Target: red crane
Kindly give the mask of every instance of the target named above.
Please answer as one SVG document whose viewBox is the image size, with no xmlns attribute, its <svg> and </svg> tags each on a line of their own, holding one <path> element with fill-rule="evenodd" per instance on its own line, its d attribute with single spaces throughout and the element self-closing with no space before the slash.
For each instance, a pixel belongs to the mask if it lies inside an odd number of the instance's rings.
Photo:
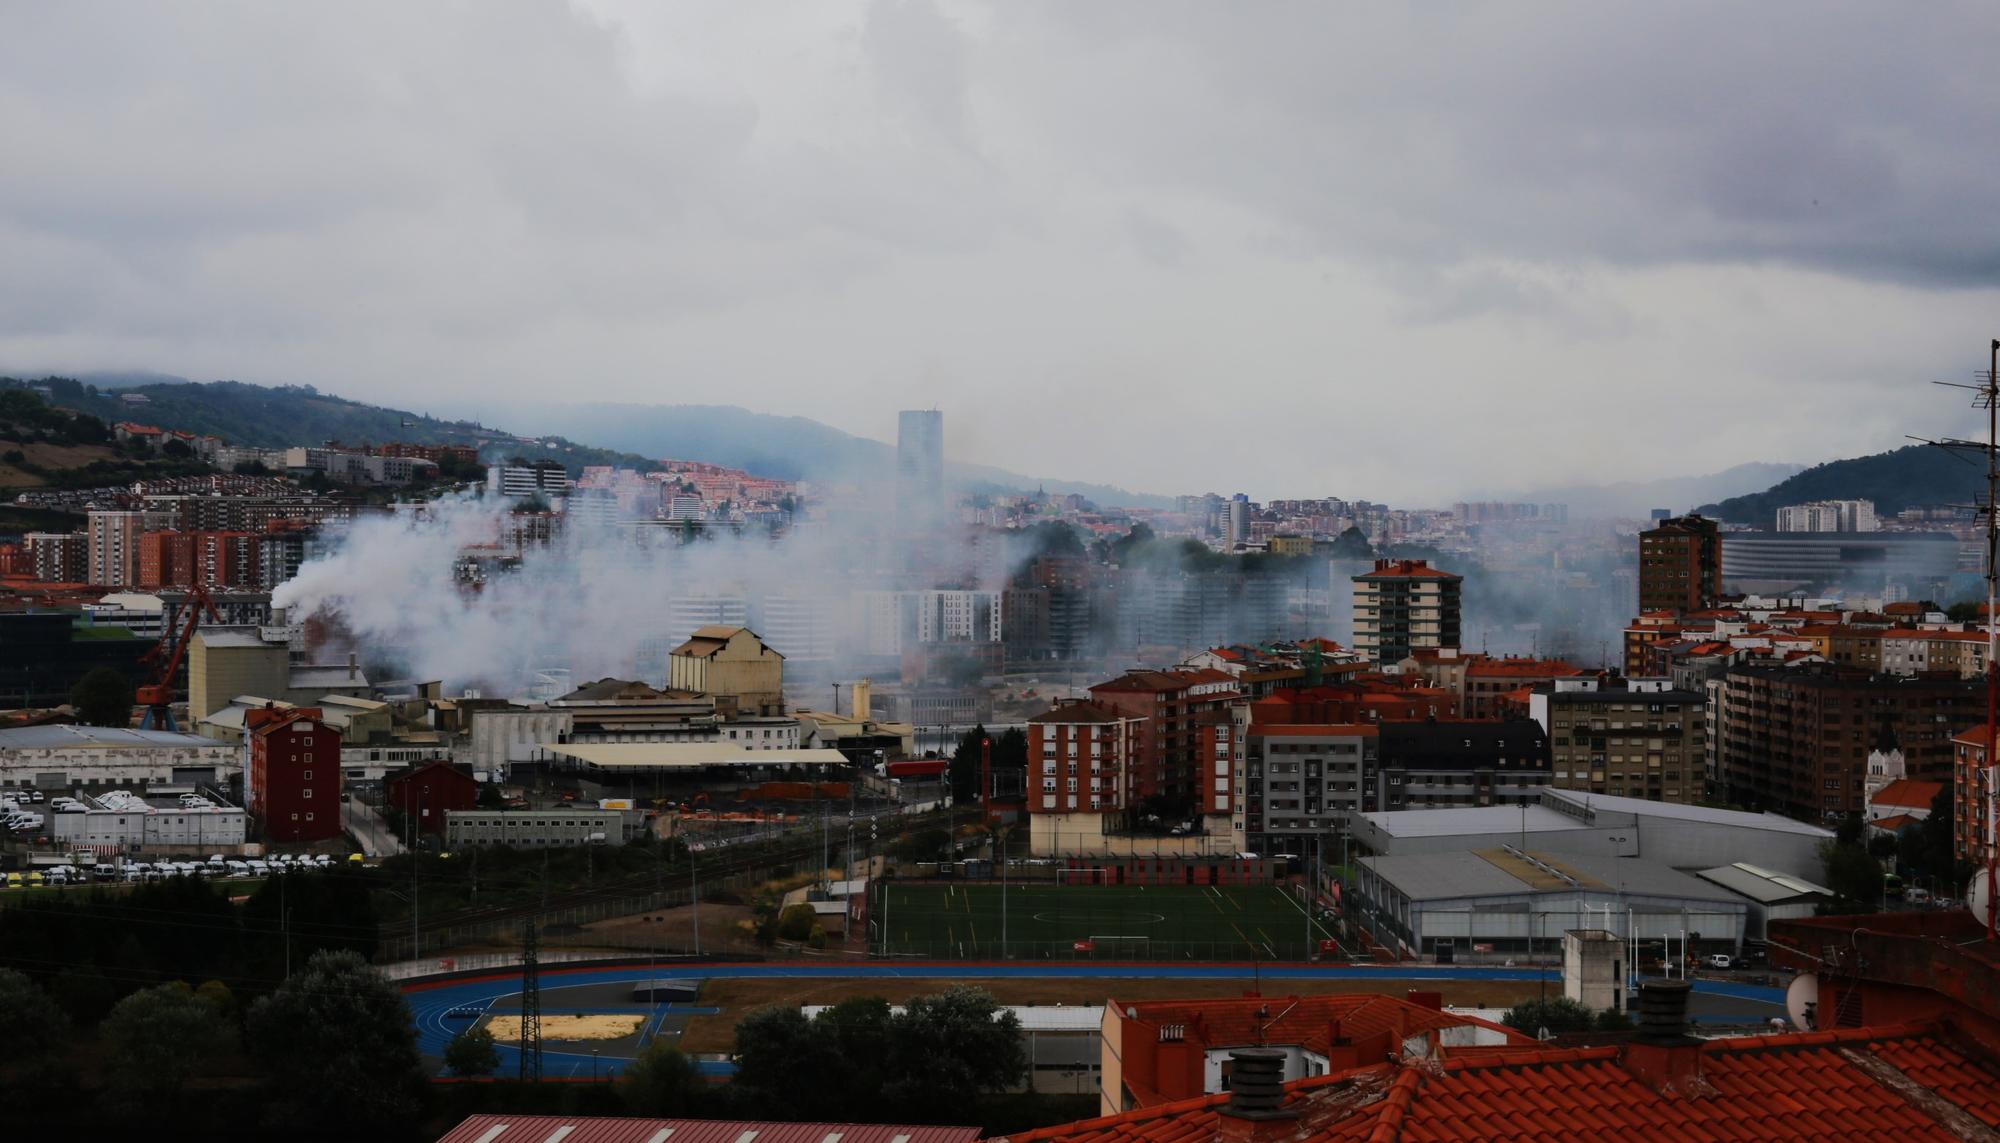
<svg viewBox="0 0 2000 1143">
<path fill-rule="evenodd" d="M 147 709 L 139 728 L 177 730 L 172 715 L 173 683 L 203 614 L 216 624 L 221 623 L 205 584 L 196 584 L 189 593 L 185 605 L 185 624 L 177 637 L 172 629 L 163 630 L 161 641 L 138 660 L 150 668 L 149 680 L 136 689 L 136 703 Z"/>
</svg>

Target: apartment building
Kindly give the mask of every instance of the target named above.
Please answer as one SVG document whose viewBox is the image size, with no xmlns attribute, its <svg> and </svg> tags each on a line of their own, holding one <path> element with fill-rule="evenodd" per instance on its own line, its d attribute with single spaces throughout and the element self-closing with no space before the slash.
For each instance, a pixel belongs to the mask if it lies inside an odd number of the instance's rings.
<svg viewBox="0 0 2000 1143">
<path fill-rule="evenodd" d="M 1459 647 L 1461 642 L 1461 576 L 1435 568 L 1422 560 L 1377 560 L 1372 571 L 1353 577 L 1354 651 L 1379 664 L 1399 663 L 1416 651 Z"/>
<path fill-rule="evenodd" d="M 1135 749 L 1142 720 L 1093 701 L 1066 702 L 1028 719 L 1028 777 L 1027 804 L 1032 834 L 1053 844 L 1037 843 L 1036 852 L 1074 851 L 1085 847 L 1054 844 L 1065 833 L 1087 838 L 1103 834 L 1107 815 L 1123 816 L 1135 806 Z"/>
<path fill-rule="evenodd" d="M 1695 514 L 1665 519 L 1639 535 L 1639 611 L 1687 612 L 1713 607 L 1721 595 L 1722 567 L 1722 544 L 1717 523 Z"/>
<path fill-rule="evenodd" d="M 1236 782 L 1239 806 L 1230 821 L 1240 852 L 1305 854 L 1308 840 L 1323 837 L 1341 827 L 1345 815 L 1378 809 L 1378 794 L 1373 784 L 1382 728 L 1368 724 L 1250 724 L 1245 734 L 1241 766 Z"/>
<path fill-rule="evenodd" d="M 1538 687 L 1530 699 L 1530 715 L 1550 736 L 1550 782 L 1558 788 L 1690 805 L 1703 799 L 1706 789 L 1706 698 L 1701 691 L 1675 688 L 1668 679 L 1599 680 L 1578 678 L 1555 680 Z"/>
<path fill-rule="evenodd" d="M 1733 668 L 1716 683 L 1719 699 L 1708 715 L 1718 793 L 1731 802 L 1814 822 L 1866 811 L 1867 756 L 1886 728 L 1903 749 L 1909 778 L 1927 781 L 1951 781 L 1954 767 L 1953 735 L 1984 720 L 1984 689 L 1977 681 L 1933 676 L 1898 676 L 1841 670 L 1825 664 L 1793 667 L 1743 666 Z"/>
<path fill-rule="evenodd" d="M 1379 725 L 1377 764 L 1373 778 L 1373 808 L 1391 810 L 1526 804 L 1550 781 L 1550 739 L 1540 724 L 1528 719 L 1388 722 Z"/>
<path fill-rule="evenodd" d="M 1092 700 L 1108 710 L 1138 721 L 1133 749 L 1132 781 L 1125 795 L 1135 804 L 1154 795 L 1192 810 L 1199 806 L 1200 730 L 1204 716 L 1222 711 L 1240 694 L 1235 679 L 1222 672 L 1207 670 L 1135 671 L 1089 688 Z"/>
</svg>

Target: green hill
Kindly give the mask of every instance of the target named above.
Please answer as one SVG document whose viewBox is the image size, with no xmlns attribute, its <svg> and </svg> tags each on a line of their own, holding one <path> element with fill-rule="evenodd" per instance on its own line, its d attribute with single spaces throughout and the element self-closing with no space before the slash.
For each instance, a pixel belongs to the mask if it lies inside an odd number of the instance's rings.
<svg viewBox="0 0 2000 1143">
<path fill-rule="evenodd" d="M 1889 515 L 1914 506 L 1971 503 L 1983 493 L 1983 468 L 1933 445 L 1912 445 L 1887 452 L 1813 466 L 1761 492 L 1729 498 L 1697 509 L 1701 513 L 1725 521 L 1767 528 L 1773 526 L 1778 508 L 1811 501 L 1837 499 L 1864 499 L 1873 501 L 1878 514 Z"/>
<path fill-rule="evenodd" d="M 617 465 L 647 471 L 658 467 L 652 460 L 632 454 L 587 446 L 560 437 L 538 436 L 531 442 L 472 421 L 453 421 L 323 394 L 309 386 L 270 387 L 238 382 L 160 382 L 119 386 L 115 390 L 69 378 L 49 377 L 31 381 L 0 377 L 0 388 L 45 387 L 53 404 L 110 422 L 131 421 L 198 434 L 220 436 L 232 444 L 274 448 L 338 441 L 350 445 L 402 442 L 473 445 L 487 462 L 515 457 L 558 460 L 573 472 L 587 465 Z M 134 394 L 146 398 L 140 405 L 126 399 Z"/>
</svg>

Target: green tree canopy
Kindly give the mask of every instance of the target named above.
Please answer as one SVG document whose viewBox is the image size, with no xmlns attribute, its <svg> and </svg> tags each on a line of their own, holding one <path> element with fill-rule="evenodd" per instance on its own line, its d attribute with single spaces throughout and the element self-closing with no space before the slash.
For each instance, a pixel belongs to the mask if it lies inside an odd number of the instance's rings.
<svg viewBox="0 0 2000 1143">
<path fill-rule="evenodd" d="M 35 1057 L 52 1051 L 65 1039 L 68 1023 L 63 1011 L 30 977 L 11 969 L 0 968 L 0 1063 Z"/>
<path fill-rule="evenodd" d="M 655 1040 L 644 1049 L 620 1077 L 616 1088 L 627 1110 L 635 1115 L 661 1117 L 682 1116 L 690 1113 L 703 1090 L 703 1082 L 693 1063 L 682 1052 L 661 1040 Z"/>
<path fill-rule="evenodd" d="M 344 950 L 315 952 L 302 970 L 253 1007 L 248 1022 L 248 1048 L 263 1070 L 265 1083 L 261 1098 L 267 1124 L 293 1137 L 336 1139 L 399 1139 L 411 1136 L 425 1095 L 425 1081 L 409 1011 L 400 993 L 356 952 Z"/>
<path fill-rule="evenodd" d="M 1532 1036 L 1539 1036 L 1544 1031 L 1552 1035 L 1589 1031 L 1598 1025 L 1598 1014 L 1581 1002 L 1560 996 L 1525 1001 L 1508 1010 L 1501 1018 L 1502 1023 Z"/>
<path fill-rule="evenodd" d="M 134 992 L 117 1002 L 99 1029 L 106 1051 L 105 1082 L 115 1100 L 126 1107 L 136 1108 L 171 1099 L 233 1044 L 233 1031 L 213 1003 L 180 981 Z"/>
<path fill-rule="evenodd" d="M 500 1062 L 494 1037 L 484 1026 L 468 1028 L 458 1033 L 448 1042 L 442 1060 L 455 1076 L 490 1076 L 497 1070 Z"/>
<path fill-rule="evenodd" d="M 889 1021 L 884 1091 L 904 1113 L 928 1122 L 968 1106 L 981 1094 L 1002 1091 L 1022 1080 L 1027 1064 L 1017 1015 L 1001 1009 L 986 991 L 960 985 L 940 993 L 914 997 Z"/>
<path fill-rule="evenodd" d="M 126 675 L 111 667 L 99 666 L 84 674 L 70 690 L 70 703 L 79 722 L 85 725 L 122 728 L 130 725 L 134 698 L 134 687 Z"/>
</svg>

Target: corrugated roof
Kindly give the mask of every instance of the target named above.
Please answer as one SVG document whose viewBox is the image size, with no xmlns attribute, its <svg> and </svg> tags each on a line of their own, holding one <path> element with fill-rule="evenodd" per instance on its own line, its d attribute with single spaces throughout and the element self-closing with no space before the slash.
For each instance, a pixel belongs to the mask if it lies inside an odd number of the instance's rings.
<svg viewBox="0 0 2000 1143">
<path fill-rule="evenodd" d="M 40 749 L 70 747 L 91 748 L 128 748 L 136 746 L 169 747 L 224 747 L 228 745 L 206 737 L 170 731 L 125 729 L 75 725 L 43 725 L 39 726 L 0 730 L 0 749 Z"/>
<path fill-rule="evenodd" d="M 1833 898 L 1832 890 L 1790 874 L 1774 871 L 1746 863 L 1735 864 L 1697 871 L 1696 876 L 1763 904 L 1770 904 L 1812 897 Z"/>
<path fill-rule="evenodd" d="M 978 1128 L 905 1125 L 684 1120 L 606 1117 L 522 1115 L 471 1115 L 439 1139 L 438 1143 L 631 1143 L 753 1143 L 972 1143 L 979 1136 Z"/>
</svg>

